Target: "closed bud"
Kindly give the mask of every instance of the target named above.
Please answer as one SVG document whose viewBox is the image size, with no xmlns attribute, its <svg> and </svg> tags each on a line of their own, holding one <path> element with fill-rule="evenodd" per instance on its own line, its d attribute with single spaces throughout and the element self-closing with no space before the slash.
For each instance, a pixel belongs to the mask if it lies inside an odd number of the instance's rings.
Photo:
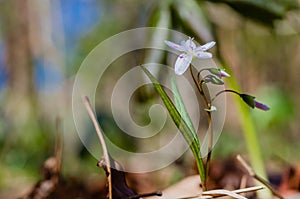
<svg viewBox="0 0 300 199">
<path fill-rule="evenodd" d="M 240 94 L 240 96 L 245 103 L 252 108 L 255 108 L 255 99 L 254 101 L 255 97 L 247 94 Z"/>
<path fill-rule="evenodd" d="M 230 75 L 223 70 L 218 68 L 212 68 L 208 69 L 209 72 L 219 77 L 219 78 L 226 77 L 230 77 Z"/>
<path fill-rule="evenodd" d="M 204 82 L 206 83 L 210 83 L 218 85 L 223 85 L 224 83 L 222 80 L 217 77 L 213 75 L 208 75 L 204 78 Z"/>
<path fill-rule="evenodd" d="M 266 111 L 268 111 L 270 108 L 266 105 L 255 100 L 254 99 L 255 106 L 256 108 Z"/>
</svg>

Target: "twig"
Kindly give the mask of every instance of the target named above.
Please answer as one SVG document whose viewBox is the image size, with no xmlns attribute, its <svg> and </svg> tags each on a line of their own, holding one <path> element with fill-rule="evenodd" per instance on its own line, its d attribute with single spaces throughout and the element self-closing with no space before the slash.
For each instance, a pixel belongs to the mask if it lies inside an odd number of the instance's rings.
<svg viewBox="0 0 300 199">
<path fill-rule="evenodd" d="M 162 196 L 162 192 L 160 191 L 156 191 L 154 192 L 149 193 L 134 195 L 135 196 L 131 196 L 128 198 L 126 199 L 139 199 L 144 197 L 157 196 Z"/>
<path fill-rule="evenodd" d="M 283 196 L 280 195 L 268 182 L 256 174 L 249 164 L 239 155 L 238 154 L 237 159 L 241 164 L 247 171 L 250 176 L 254 178 L 258 181 L 264 185 L 271 191 L 273 195 L 281 199 L 284 199 Z"/>
<path fill-rule="evenodd" d="M 243 175 L 241 181 L 240 185 L 240 189 L 246 188 L 248 177 L 248 175 Z M 246 195 L 244 194 L 240 194 L 244 196 Z"/>
<path fill-rule="evenodd" d="M 266 188 L 263 186 L 253 186 L 255 187 L 251 187 L 240 189 L 238 189 L 231 192 L 233 192 L 239 194 L 244 193 L 257 191 Z"/>
<path fill-rule="evenodd" d="M 254 186 L 256 187 L 251 187 L 247 188 L 239 189 L 231 191 L 228 191 L 233 193 L 235 194 L 239 194 L 244 193 L 257 191 L 265 188 L 262 186 Z M 216 195 L 206 194 L 210 192 L 211 191 L 209 191 L 201 193 L 205 196 L 206 195 L 210 195 L 213 197 L 211 198 L 216 198 L 224 196 L 226 194 L 220 194 Z M 212 191 L 214 191 L 213 189 Z"/>
<path fill-rule="evenodd" d="M 246 198 L 245 197 L 233 192 L 234 191 L 231 191 L 223 189 L 216 189 L 218 190 L 213 190 L 207 191 L 202 193 L 203 196 L 208 196 L 206 195 L 214 197 L 223 196 L 229 196 L 233 198 L 240 199 L 248 199 Z"/>
<path fill-rule="evenodd" d="M 226 195 L 224 192 L 224 194 L 222 193 L 216 194 L 212 194 L 212 192 L 216 191 L 218 192 L 223 191 L 225 190 L 209 190 L 211 191 L 207 191 L 203 192 L 201 196 L 196 196 L 185 198 L 180 198 L 183 199 L 204 199 L 204 198 L 206 199 L 222 197 Z M 253 186 L 255 187 L 251 187 L 240 189 L 236 189 L 238 190 L 229 191 L 235 194 L 240 194 L 249 192 L 253 192 L 266 188 L 262 186 Z"/>
<path fill-rule="evenodd" d="M 109 194 L 109 199 L 112 199 L 112 187 L 111 170 L 111 165 L 109 156 L 106 145 L 105 140 L 102 134 L 99 124 L 93 111 L 88 97 L 86 96 L 84 96 L 83 100 L 86 108 L 90 117 L 92 121 L 96 131 L 102 147 L 104 156 L 107 165 L 107 169 L 108 177 L 107 175 L 108 180 Z"/>
<path fill-rule="evenodd" d="M 57 163 L 57 173 L 59 173 L 61 169 L 62 153 L 62 139 L 61 141 L 62 137 L 62 131 L 61 120 L 58 116 L 56 119 L 56 129 L 55 146 L 55 156 Z"/>
</svg>

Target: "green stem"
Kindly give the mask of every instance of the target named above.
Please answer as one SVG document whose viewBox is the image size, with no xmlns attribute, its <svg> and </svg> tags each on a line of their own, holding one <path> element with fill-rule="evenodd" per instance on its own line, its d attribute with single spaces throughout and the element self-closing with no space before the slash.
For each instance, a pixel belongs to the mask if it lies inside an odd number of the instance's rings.
<svg viewBox="0 0 300 199">
<path fill-rule="evenodd" d="M 198 81 L 196 80 L 194 75 L 193 72 L 191 65 L 189 68 L 190 69 L 190 73 L 195 84 L 202 98 L 205 103 L 206 108 L 210 108 L 208 106 L 208 102 L 205 96 L 201 85 L 203 84 L 199 81 L 199 75 L 198 77 Z"/>
<path fill-rule="evenodd" d="M 209 164 L 211 159 L 212 153 L 213 137 L 213 133 L 211 119 L 211 112 L 207 111 L 208 122 L 208 126 L 210 126 L 210 134 L 208 148 L 208 154 L 206 160 L 205 169 L 205 173 L 206 177 L 208 176 L 209 172 Z M 196 80 L 192 70 L 192 68 L 190 65 L 190 72 L 194 82 L 198 90 L 200 95 L 202 98 L 205 105 L 208 110 L 210 106 L 210 104 L 207 99 L 204 93 L 202 86 L 202 81 L 200 81 L 200 73 L 204 70 L 208 70 L 205 68 L 200 70 L 198 73 L 197 77 L 198 79 Z M 205 186 L 207 183 L 208 182 L 205 182 Z"/>
<path fill-rule="evenodd" d="M 208 148 L 208 152 L 206 162 L 205 168 L 206 170 L 206 176 L 210 175 L 209 174 L 209 170 L 210 162 L 212 156 L 212 152 L 213 138 L 213 127 L 211 121 L 211 114 L 209 111 L 208 115 L 208 119 L 209 123 L 208 123 L 210 126 L 210 136 Z"/>
<path fill-rule="evenodd" d="M 240 96 L 241 94 L 236 91 L 229 89 L 225 89 L 227 90 L 223 90 L 217 93 L 211 100 L 211 105 L 212 103 L 219 95 L 223 93 L 228 92 L 234 93 Z"/>
</svg>

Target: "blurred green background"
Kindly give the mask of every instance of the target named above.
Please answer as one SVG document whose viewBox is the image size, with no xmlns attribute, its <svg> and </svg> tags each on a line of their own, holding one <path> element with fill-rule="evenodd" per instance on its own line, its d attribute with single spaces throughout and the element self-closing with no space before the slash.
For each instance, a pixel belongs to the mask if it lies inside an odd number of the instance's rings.
<svg viewBox="0 0 300 199">
<path fill-rule="evenodd" d="M 78 136 L 72 119 L 71 106 L 72 85 L 78 68 L 86 56 L 98 43 L 111 36 L 125 30 L 146 26 L 163 27 L 177 30 L 193 37 L 201 44 L 211 40 L 217 41 L 217 45 L 213 52 L 216 56 L 215 60 L 221 67 L 226 66 L 239 85 L 240 90 L 253 95 L 272 108 L 269 112 L 248 110 L 262 151 L 262 157 L 268 170 L 280 172 L 284 165 L 298 163 L 300 159 L 298 153 L 300 146 L 300 99 L 299 82 L 300 72 L 300 16 L 298 0 L 209 0 L 205 1 L 195 0 L 180 1 L 176 0 L 157 1 L 123 0 L 56 0 L 52 1 L 16 0 L 0 0 L 0 97 L 1 101 L 0 118 L 0 198 L 19 196 L 40 178 L 39 169 L 45 160 L 54 154 L 56 126 L 55 121 L 59 117 L 63 127 L 63 175 L 68 176 L 84 176 L 88 179 L 104 178 L 103 172 L 94 166 L 96 161 L 83 147 Z M 214 158 L 225 158 L 238 153 L 248 155 L 247 144 L 243 135 L 244 128 L 239 121 L 242 116 L 234 97 L 227 96 L 227 115 L 225 127 L 215 149 Z M 118 131 L 108 114 L 98 109 L 99 122 L 106 128 Z M 147 99 L 148 95 L 142 93 L 133 106 L 142 107 L 149 102 Z M 109 71 L 109 77 L 117 77 L 131 66 L 126 61 L 127 66 L 119 71 L 113 70 Z M 117 142 L 125 147 L 132 146 L 135 141 L 115 138 Z M 144 52 L 140 52 L 138 61 L 143 60 Z M 168 183 L 178 177 L 168 177 Z M 233 82 L 228 82 L 227 87 L 233 86 Z M 116 79 L 105 80 L 109 84 Z"/>
</svg>

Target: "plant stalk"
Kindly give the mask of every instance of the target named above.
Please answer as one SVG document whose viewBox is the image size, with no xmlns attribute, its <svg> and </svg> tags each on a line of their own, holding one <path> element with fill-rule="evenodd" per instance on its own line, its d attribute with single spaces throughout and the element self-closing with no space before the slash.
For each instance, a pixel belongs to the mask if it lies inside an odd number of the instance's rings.
<svg viewBox="0 0 300 199">
<path fill-rule="evenodd" d="M 207 112 L 208 123 L 208 127 L 210 127 L 210 131 L 208 148 L 208 152 L 205 165 L 205 173 L 206 177 L 208 176 L 209 172 L 209 165 L 211 158 L 212 154 L 213 136 L 213 127 L 211 121 L 211 112 L 207 111 L 206 114 Z M 202 70 L 206 70 L 207 69 L 203 69 L 199 71 L 197 77 L 197 81 L 193 73 L 192 68 L 190 65 L 190 72 L 193 80 L 198 90 L 200 95 L 202 98 L 205 105 L 207 109 L 209 109 L 211 104 L 208 101 L 205 95 L 202 87 L 202 83 L 200 80 L 200 73 Z M 207 184 L 207 182 L 204 183 Z"/>
</svg>

